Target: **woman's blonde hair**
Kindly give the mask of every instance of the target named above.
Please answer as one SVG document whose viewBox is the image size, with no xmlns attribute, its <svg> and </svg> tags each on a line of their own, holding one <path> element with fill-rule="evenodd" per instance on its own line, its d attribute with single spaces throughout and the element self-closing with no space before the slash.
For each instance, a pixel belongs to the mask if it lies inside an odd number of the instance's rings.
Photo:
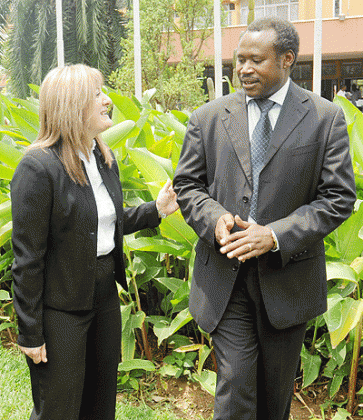
<svg viewBox="0 0 363 420">
<path fill-rule="evenodd" d="M 39 110 L 40 128 L 36 141 L 27 149 L 38 148 L 48 148 L 58 143 L 59 149 L 59 157 L 72 180 L 82 185 L 88 184 L 79 155 L 80 151 L 89 158 L 89 141 L 86 136 L 88 123 L 95 101 L 95 91 L 103 85 L 103 76 L 98 70 L 82 64 L 76 64 L 63 67 L 57 67 L 49 72 L 41 85 L 39 99 Z M 96 141 L 108 166 L 111 167 L 113 158 L 108 146 L 97 136 Z"/>
</svg>

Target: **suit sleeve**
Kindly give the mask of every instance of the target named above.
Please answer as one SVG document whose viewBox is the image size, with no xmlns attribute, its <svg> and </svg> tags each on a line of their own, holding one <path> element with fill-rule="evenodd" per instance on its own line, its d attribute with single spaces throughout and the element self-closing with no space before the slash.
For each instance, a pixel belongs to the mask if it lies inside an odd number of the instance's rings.
<svg viewBox="0 0 363 420">
<path fill-rule="evenodd" d="M 199 237 L 209 244 L 213 248 L 215 245 L 215 229 L 217 222 L 221 216 L 229 212 L 218 202 L 211 197 L 208 190 L 209 185 L 207 176 L 206 157 L 202 135 L 198 119 L 197 112 L 193 112 L 189 122 L 176 172 L 174 178 L 174 189 L 178 197 L 178 202 L 182 211 L 185 221 L 192 227 Z"/>
<path fill-rule="evenodd" d="M 123 233 L 128 234 L 147 228 L 152 228 L 157 227 L 160 223 L 160 219 L 159 219 L 155 201 L 147 202 L 136 207 L 128 207 L 124 208 Z"/>
<path fill-rule="evenodd" d="M 11 183 L 12 214 L 13 222 L 12 243 L 15 258 L 12 269 L 14 281 L 14 306 L 18 316 L 19 335 L 18 344 L 26 347 L 35 347 L 40 346 L 44 343 L 43 328 L 43 295 L 45 256 L 47 249 L 50 216 L 52 203 L 52 187 L 46 171 L 41 163 L 31 156 L 26 155 L 18 165 Z"/>
<path fill-rule="evenodd" d="M 349 150 L 349 139 L 345 119 L 342 110 L 338 108 L 332 121 L 325 145 L 322 166 L 316 170 L 320 170 L 320 178 L 317 188 L 315 199 L 311 202 L 298 208 L 286 217 L 269 224 L 277 236 L 280 248 L 282 267 L 297 255 L 306 252 L 310 246 L 322 240 L 350 216 L 353 209 L 356 197 L 355 192 L 355 182 Z"/>
</svg>

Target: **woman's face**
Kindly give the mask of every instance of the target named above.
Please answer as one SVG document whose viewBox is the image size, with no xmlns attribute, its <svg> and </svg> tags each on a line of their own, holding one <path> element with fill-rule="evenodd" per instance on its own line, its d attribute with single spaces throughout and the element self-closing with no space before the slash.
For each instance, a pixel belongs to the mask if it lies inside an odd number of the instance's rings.
<svg viewBox="0 0 363 420">
<path fill-rule="evenodd" d="M 93 108 L 90 113 L 88 124 L 88 128 L 91 139 L 92 139 L 102 132 L 111 127 L 113 123 L 108 114 L 108 108 L 112 101 L 107 95 L 103 93 L 101 87 L 96 89 L 95 96 L 95 100 Z"/>
</svg>

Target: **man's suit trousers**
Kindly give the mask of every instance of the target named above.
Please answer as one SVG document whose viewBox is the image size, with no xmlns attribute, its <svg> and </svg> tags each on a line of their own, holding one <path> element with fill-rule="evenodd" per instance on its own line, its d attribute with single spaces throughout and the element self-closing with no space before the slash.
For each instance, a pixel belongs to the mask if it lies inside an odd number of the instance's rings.
<svg viewBox="0 0 363 420">
<path fill-rule="evenodd" d="M 214 420 L 288 420 L 289 416 L 294 381 L 306 328 L 306 324 L 299 325 L 288 329 L 278 330 L 271 326 L 266 313 L 260 292 L 258 276 L 257 259 L 253 259 L 241 265 L 231 297 L 222 319 L 212 334 L 212 339 L 216 355 L 218 368 L 214 415 Z"/>
<path fill-rule="evenodd" d="M 115 416 L 116 393 L 117 387 L 117 370 L 120 359 L 121 345 L 121 324 L 120 305 L 114 275 L 114 258 L 111 256 L 97 260 L 97 278 L 93 310 L 68 312 L 60 311 L 50 308 L 44 308 L 44 329 L 48 362 L 35 365 L 31 359 L 27 359 L 30 370 L 34 405 L 30 420 L 114 420 Z"/>
</svg>

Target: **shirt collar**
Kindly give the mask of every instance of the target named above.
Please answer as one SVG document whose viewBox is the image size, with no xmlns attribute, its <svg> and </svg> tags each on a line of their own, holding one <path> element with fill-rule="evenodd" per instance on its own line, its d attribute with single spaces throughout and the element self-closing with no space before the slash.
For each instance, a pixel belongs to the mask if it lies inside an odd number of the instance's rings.
<svg viewBox="0 0 363 420">
<path fill-rule="evenodd" d="M 80 150 L 79 155 L 80 159 L 84 162 L 88 162 L 88 158 L 87 160 L 86 158 L 82 152 Z M 90 152 L 91 153 L 95 150 L 96 144 L 96 142 L 93 138 L 92 145 Z"/>
<path fill-rule="evenodd" d="M 285 99 L 290 85 L 291 80 L 292 79 L 288 78 L 287 82 L 276 92 L 268 98 L 281 106 L 282 106 Z M 247 95 L 246 96 L 246 100 L 247 104 L 254 98 Z"/>
</svg>

